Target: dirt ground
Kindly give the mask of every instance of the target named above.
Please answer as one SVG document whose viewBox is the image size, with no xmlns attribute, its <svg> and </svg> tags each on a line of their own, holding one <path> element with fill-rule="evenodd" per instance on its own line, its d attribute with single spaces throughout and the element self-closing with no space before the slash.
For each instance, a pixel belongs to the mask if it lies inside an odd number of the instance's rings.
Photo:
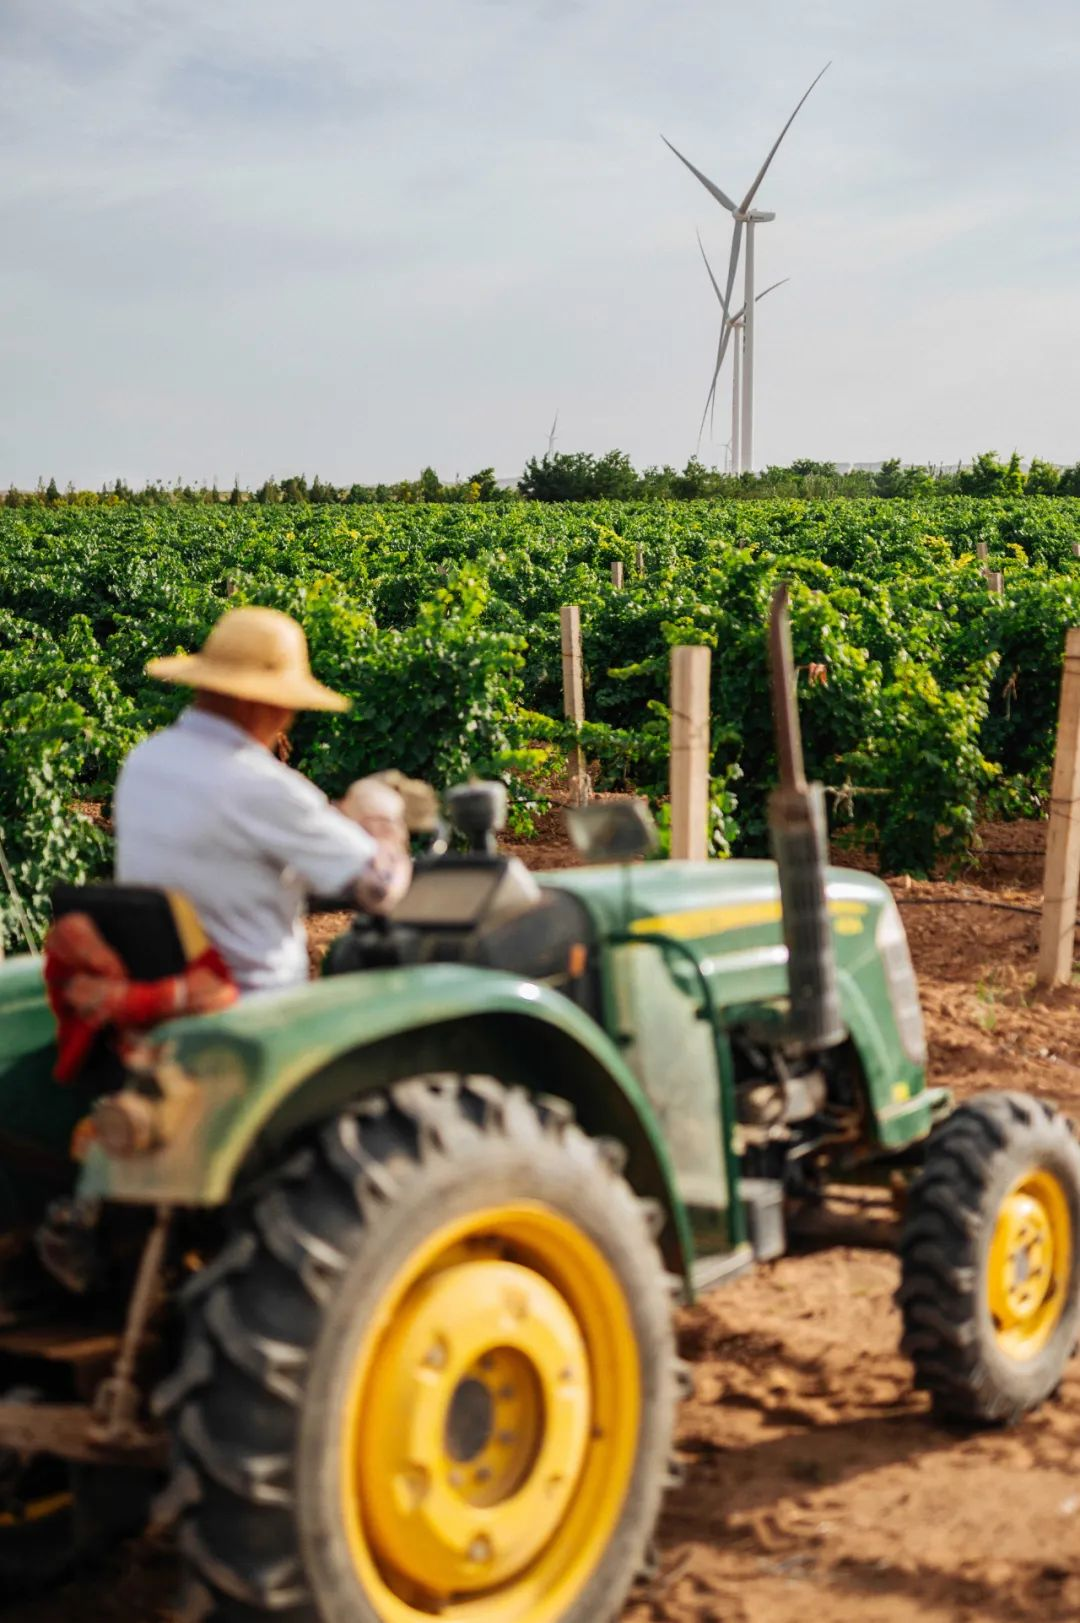
<svg viewBox="0 0 1080 1623">
<path fill-rule="evenodd" d="M 695 1371 L 695 1394 L 683 1410 L 680 1437 L 687 1482 L 672 1494 L 662 1523 L 657 1578 L 628 1608 L 623 1623 L 806 1623 L 1004 1623 L 1020 1620 L 1060 1623 L 1080 1617 L 1080 1365 L 1075 1363 L 1056 1401 L 1014 1430 L 963 1436 L 930 1423 L 925 1398 L 912 1392 L 908 1367 L 897 1353 L 896 1262 L 886 1250 L 847 1248 L 784 1258 L 712 1294 L 682 1318 L 681 1341 Z M 1080 1114 L 1080 988 L 1041 1001 L 1032 993 L 1038 921 L 1038 908 L 1044 829 L 1039 824 L 986 829 L 984 856 L 968 875 L 953 882 L 895 883 L 918 970 L 930 1040 L 932 1078 L 966 1094 L 985 1086 L 1024 1088 Z M 102 1580 L 73 1589 L 58 1601 L 5 1611 L 12 1623 L 162 1621 L 174 1571 L 167 1552 L 142 1545 L 125 1551 Z M 539 867 L 567 860 L 566 846 L 550 822 L 527 855 Z"/>
</svg>

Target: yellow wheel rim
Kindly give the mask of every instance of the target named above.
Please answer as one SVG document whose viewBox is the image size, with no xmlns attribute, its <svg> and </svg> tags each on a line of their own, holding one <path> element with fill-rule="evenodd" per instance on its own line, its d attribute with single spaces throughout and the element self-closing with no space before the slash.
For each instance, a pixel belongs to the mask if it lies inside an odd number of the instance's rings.
<svg viewBox="0 0 1080 1623">
<path fill-rule="evenodd" d="M 1039 1169 L 1027 1172 L 1012 1185 L 1000 1207 L 988 1256 L 987 1293 L 998 1345 L 1011 1359 L 1024 1360 L 1034 1357 L 1045 1347 L 1060 1319 L 1066 1302 L 1071 1269 L 1073 1238 L 1069 1207 L 1062 1185 L 1050 1171 Z"/>
<path fill-rule="evenodd" d="M 417 1623 L 434 1617 L 459 1623 L 555 1623 L 593 1575 L 620 1520 L 633 1472 L 641 1407 L 640 1361 L 628 1303 L 615 1273 L 594 1242 L 570 1221 L 539 1203 L 524 1201 L 479 1211 L 444 1226 L 414 1255 L 396 1278 L 357 1356 L 347 1416 L 341 1487 L 345 1524 L 358 1577 L 384 1623 Z"/>
</svg>

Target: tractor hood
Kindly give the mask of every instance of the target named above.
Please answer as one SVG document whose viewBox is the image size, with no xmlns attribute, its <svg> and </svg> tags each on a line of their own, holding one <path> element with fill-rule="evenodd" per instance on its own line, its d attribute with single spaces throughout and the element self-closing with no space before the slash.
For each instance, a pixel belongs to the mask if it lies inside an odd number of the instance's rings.
<svg viewBox="0 0 1080 1623">
<path fill-rule="evenodd" d="M 704 863 L 678 862 L 575 869 L 539 876 L 543 885 L 572 893 L 588 912 L 600 941 L 620 953 L 636 942 L 673 942 L 697 960 L 699 973 L 707 982 L 721 1027 L 763 1029 L 782 1034 L 788 1005 L 788 965 L 777 867 L 772 861 L 729 860 Z M 842 1017 L 865 1075 L 878 1134 L 884 1144 L 898 1145 L 929 1129 L 931 1098 L 925 1087 L 925 1040 L 918 994 L 902 922 L 888 887 L 876 877 L 854 870 L 826 869 L 826 890 L 837 968 Z M 678 954 L 671 956 L 668 971 L 677 978 L 689 975 Z"/>
<path fill-rule="evenodd" d="M 625 935 L 657 934 L 699 945 L 713 958 L 764 949 L 769 958 L 783 948 L 782 913 L 777 866 L 770 860 L 736 860 L 703 863 L 668 861 L 621 867 L 588 867 L 538 875 L 541 884 L 574 893 L 586 907 L 601 938 Z M 848 964 L 873 948 L 875 922 L 880 910 L 894 906 L 888 888 L 878 878 L 855 870 L 828 868 L 827 889 L 839 960 Z"/>
</svg>

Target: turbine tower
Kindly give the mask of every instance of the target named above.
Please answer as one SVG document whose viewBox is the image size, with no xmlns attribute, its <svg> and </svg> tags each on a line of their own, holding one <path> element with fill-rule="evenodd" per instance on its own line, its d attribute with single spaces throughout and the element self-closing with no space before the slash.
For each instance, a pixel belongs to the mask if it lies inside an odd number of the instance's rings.
<svg viewBox="0 0 1080 1623">
<path fill-rule="evenodd" d="M 785 124 L 741 202 L 736 202 L 683 155 L 666 137 L 661 137 L 669 148 L 723 207 L 732 215 L 734 225 L 725 294 L 721 302 L 726 310 L 730 309 L 737 271 L 744 227 L 746 240 L 741 423 L 742 429 L 739 471 L 753 471 L 753 390 L 754 324 L 755 226 L 775 220 L 775 214 L 753 209 L 754 199 L 782 142 L 799 111 L 830 64 L 827 63 L 811 83 Z M 722 337 L 720 360 L 726 347 Z"/>
</svg>

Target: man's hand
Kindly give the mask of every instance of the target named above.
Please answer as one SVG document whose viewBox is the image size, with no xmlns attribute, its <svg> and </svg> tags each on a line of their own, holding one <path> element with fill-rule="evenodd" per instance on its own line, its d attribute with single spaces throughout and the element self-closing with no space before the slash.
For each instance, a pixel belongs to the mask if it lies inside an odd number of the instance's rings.
<svg viewBox="0 0 1080 1623">
<path fill-rule="evenodd" d="M 337 809 L 375 838 L 381 846 L 394 847 L 406 855 L 409 850 L 409 833 L 403 800 L 398 791 L 377 777 L 373 776 L 353 782 L 340 801 L 336 802 Z"/>
<path fill-rule="evenodd" d="M 389 769 L 355 781 L 336 804 L 337 808 L 377 837 L 383 838 L 381 827 L 374 826 L 385 819 L 392 820 L 406 845 L 410 834 L 431 834 L 439 831 L 439 800 L 433 788 L 423 781 L 409 778 L 396 769 Z"/>
<path fill-rule="evenodd" d="M 356 883 L 355 894 L 358 905 L 363 912 L 380 916 L 390 913 L 408 891 L 412 876 L 412 862 L 397 845 L 380 842 L 376 852 Z"/>
</svg>

